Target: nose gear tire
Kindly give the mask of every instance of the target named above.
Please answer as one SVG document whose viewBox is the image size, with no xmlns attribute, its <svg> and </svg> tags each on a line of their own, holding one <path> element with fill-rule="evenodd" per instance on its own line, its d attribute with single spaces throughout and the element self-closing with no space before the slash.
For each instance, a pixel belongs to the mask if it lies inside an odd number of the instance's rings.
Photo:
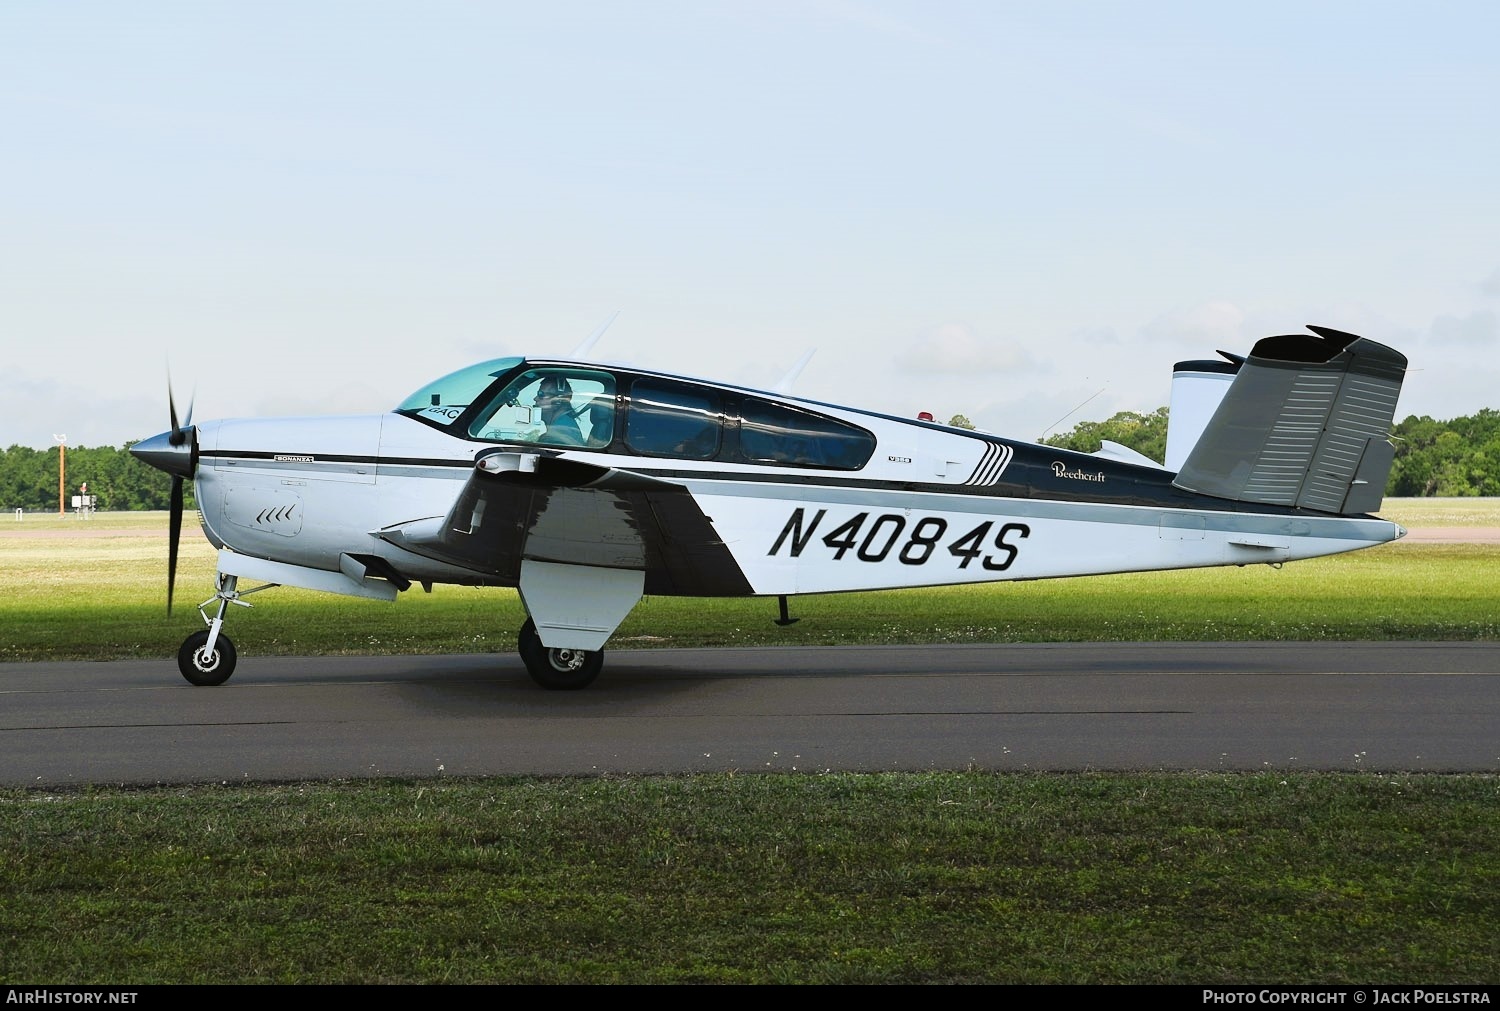
<svg viewBox="0 0 1500 1011">
<path fill-rule="evenodd" d="M 180 671 L 186 680 L 197 686 L 217 686 L 227 681 L 233 672 L 237 661 L 237 652 L 230 639 L 221 633 L 217 638 L 212 655 L 205 652 L 210 632 L 201 630 L 187 637 L 178 651 L 178 662 Z"/>
</svg>

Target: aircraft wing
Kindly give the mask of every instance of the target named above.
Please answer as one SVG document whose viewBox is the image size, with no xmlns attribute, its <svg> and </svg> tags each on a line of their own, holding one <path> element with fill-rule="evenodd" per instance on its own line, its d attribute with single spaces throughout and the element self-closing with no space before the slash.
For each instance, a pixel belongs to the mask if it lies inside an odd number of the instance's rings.
<svg viewBox="0 0 1500 1011">
<path fill-rule="evenodd" d="M 567 460 L 555 455 L 495 450 L 478 456 L 475 468 L 447 516 L 404 523 L 377 532 L 383 539 L 419 554 L 462 566 L 506 585 L 517 585 L 523 561 L 644 572 L 644 593 L 717 596 L 751 595 L 750 583 L 691 493 L 681 485 L 621 470 Z"/>
</svg>

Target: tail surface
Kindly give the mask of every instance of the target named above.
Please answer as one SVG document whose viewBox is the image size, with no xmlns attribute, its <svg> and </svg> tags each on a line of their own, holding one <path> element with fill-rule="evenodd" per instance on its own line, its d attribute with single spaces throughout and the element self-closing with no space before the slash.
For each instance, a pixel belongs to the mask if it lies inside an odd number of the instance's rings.
<svg viewBox="0 0 1500 1011">
<path fill-rule="evenodd" d="M 1359 515 L 1379 509 L 1394 458 L 1394 447 L 1388 440 L 1408 359 L 1380 343 L 1328 328 L 1309 326 L 1312 333 L 1269 337 L 1259 341 L 1234 376 L 1232 383 L 1172 482 L 1185 490 L 1237 501 L 1294 506 L 1337 515 Z"/>
</svg>

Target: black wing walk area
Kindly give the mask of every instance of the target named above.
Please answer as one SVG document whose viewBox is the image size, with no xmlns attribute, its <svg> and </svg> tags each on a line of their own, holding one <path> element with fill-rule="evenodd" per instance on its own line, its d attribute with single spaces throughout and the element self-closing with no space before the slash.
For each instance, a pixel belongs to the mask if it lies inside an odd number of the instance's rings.
<svg viewBox="0 0 1500 1011">
<path fill-rule="evenodd" d="M 645 571 L 644 593 L 662 595 L 751 596 L 749 582 L 691 493 L 682 486 L 633 473 L 547 456 L 498 451 L 481 455 L 461 494 L 445 518 L 416 521 L 380 531 L 381 537 L 410 551 L 467 568 L 505 586 L 518 584 L 522 560 Z"/>
</svg>

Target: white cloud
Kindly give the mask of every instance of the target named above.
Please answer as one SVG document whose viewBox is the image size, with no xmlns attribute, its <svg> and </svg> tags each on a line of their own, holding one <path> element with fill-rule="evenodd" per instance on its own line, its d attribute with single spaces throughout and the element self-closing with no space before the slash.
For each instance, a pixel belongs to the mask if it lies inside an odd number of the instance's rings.
<svg viewBox="0 0 1500 1011">
<path fill-rule="evenodd" d="M 982 340 L 966 325 L 946 322 L 929 328 L 919 334 L 915 343 L 898 356 L 898 365 L 912 372 L 930 374 L 959 374 L 992 373 L 1029 367 L 1032 363 L 1023 350 L 1013 343 L 996 340 Z"/>
<path fill-rule="evenodd" d="M 1141 329 L 1141 336 L 1149 340 L 1187 345 L 1197 348 L 1214 345 L 1240 343 L 1246 314 L 1237 306 L 1225 300 L 1212 300 L 1190 308 L 1178 310 L 1158 316 Z"/>
<path fill-rule="evenodd" d="M 1480 310 L 1462 318 L 1451 315 L 1442 315 L 1434 318 L 1430 331 L 1433 344 L 1487 345 L 1496 343 L 1500 338 L 1500 318 L 1493 310 Z"/>
<path fill-rule="evenodd" d="M 1480 288 L 1481 292 L 1487 295 L 1500 296 L 1500 268 L 1496 268 L 1491 274 L 1480 283 Z"/>
</svg>

